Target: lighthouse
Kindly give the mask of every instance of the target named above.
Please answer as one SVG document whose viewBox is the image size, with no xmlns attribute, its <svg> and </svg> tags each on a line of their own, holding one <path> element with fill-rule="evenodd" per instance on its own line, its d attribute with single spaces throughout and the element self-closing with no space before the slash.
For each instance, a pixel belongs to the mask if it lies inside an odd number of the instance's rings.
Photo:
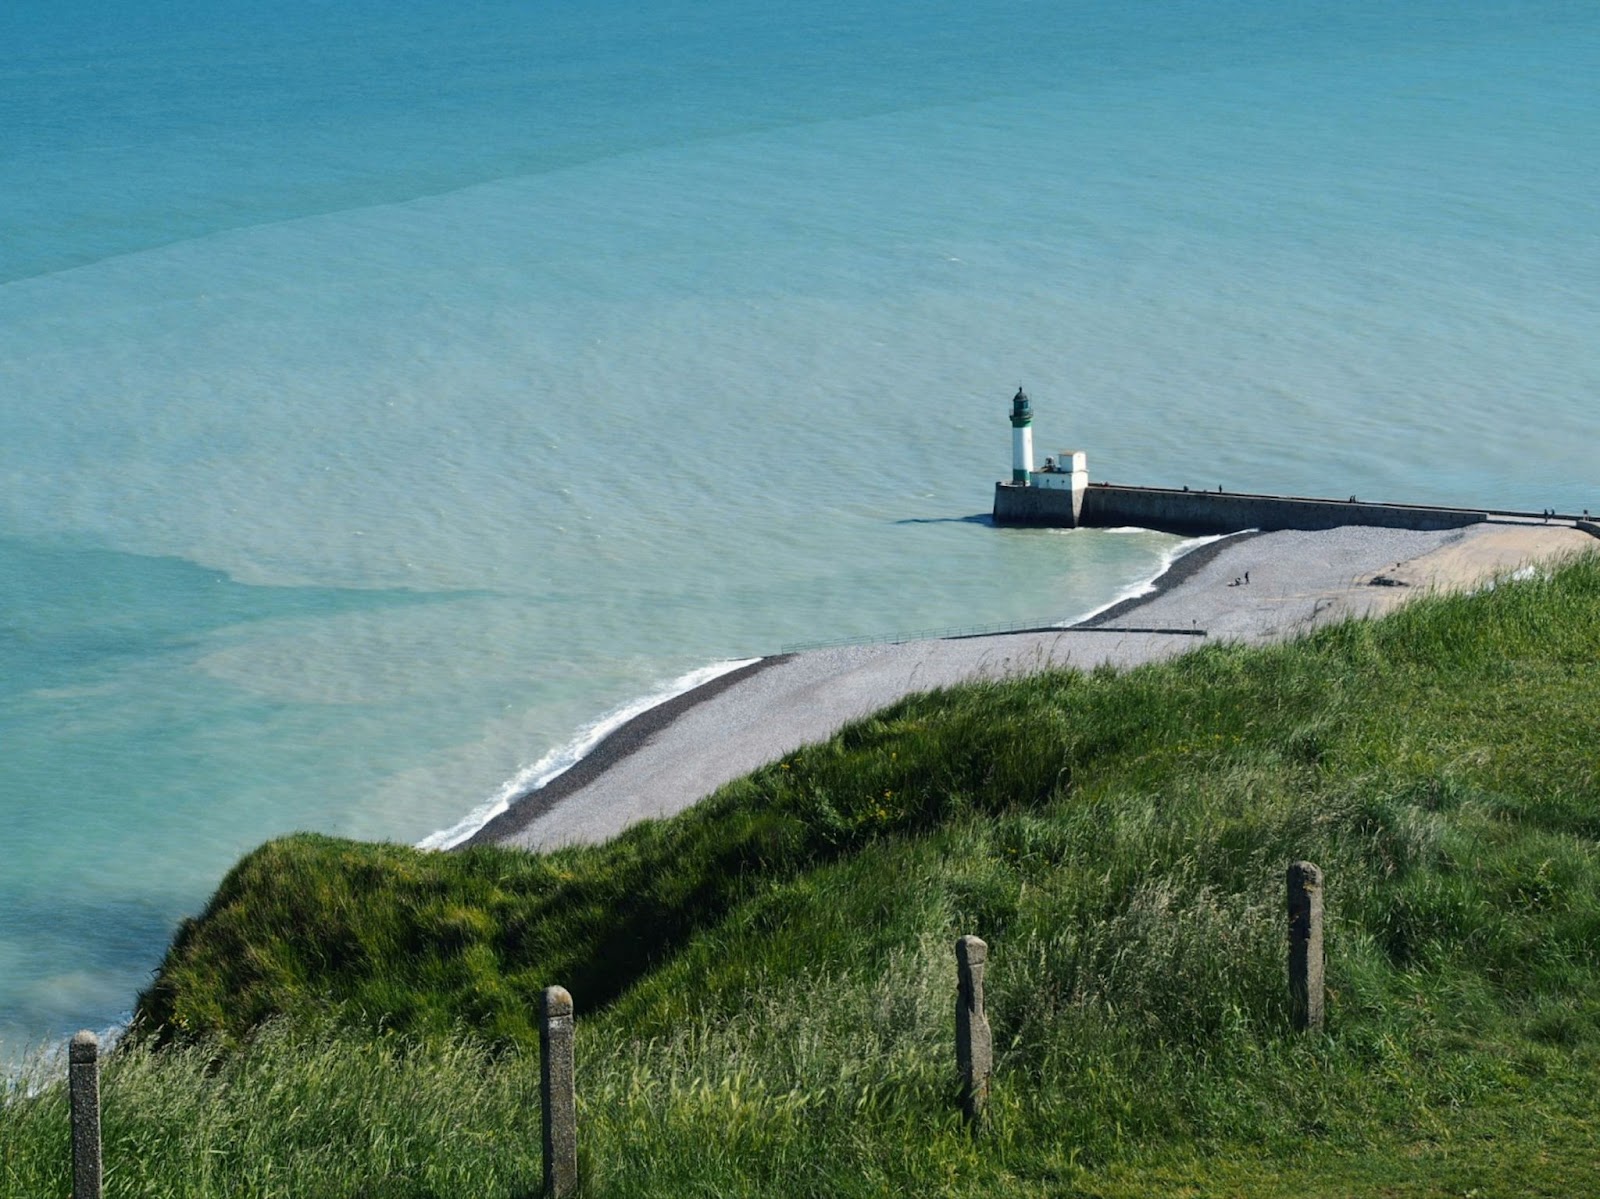
<svg viewBox="0 0 1600 1199">
<path fill-rule="evenodd" d="M 1032 417 L 1030 400 L 1020 386 L 1012 401 L 1011 422 L 1013 433 L 1013 472 L 1012 481 L 1014 485 L 1029 486 L 1033 472 Z"/>
<path fill-rule="evenodd" d="M 1057 457 L 1046 457 L 1042 469 L 1034 470 L 1032 435 L 1032 408 L 1027 394 L 1020 386 L 1012 400 L 1010 418 L 1013 436 L 1013 472 L 1011 481 L 996 484 L 995 517 L 999 523 L 1041 523 L 1070 528 L 1078 527 L 1088 486 L 1086 454 L 1078 450 L 1062 450 Z"/>
</svg>

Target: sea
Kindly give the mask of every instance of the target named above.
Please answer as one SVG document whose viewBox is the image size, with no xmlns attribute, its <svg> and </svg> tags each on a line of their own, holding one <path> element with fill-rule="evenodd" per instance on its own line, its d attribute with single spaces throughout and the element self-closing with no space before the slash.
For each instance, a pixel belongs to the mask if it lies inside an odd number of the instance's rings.
<svg viewBox="0 0 1600 1199">
<path fill-rule="evenodd" d="M 994 480 L 1010 476 L 1010 395 L 1029 390 L 1040 454 L 1083 448 L 1093 480 L 1600 513 L 1600 11 L 1591 0 L 795 0 L 785 3 L 577 0 L 10 0 L 0 8 L 0 1047 L 12 1055 L 124 1021 L 176 928 L 252 846 L 295 830 L 444 847 L 649 704 L 786 645 L 987 624 L 1070 621 L 1144 587 L 1185 544 L 1154 532 L 1006 530 L 988 522 Z"/>
</svg>

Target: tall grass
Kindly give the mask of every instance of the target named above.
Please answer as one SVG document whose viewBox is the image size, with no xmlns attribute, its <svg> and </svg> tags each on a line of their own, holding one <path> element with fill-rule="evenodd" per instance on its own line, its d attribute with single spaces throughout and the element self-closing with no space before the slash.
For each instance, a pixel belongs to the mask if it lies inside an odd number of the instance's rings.
<svg viewBox="0 0 1600 1199">
<path fill-rule="evenodd" d="M 204 1042 L 158 1050 L 134 1045 L 110 1055 L 102 1074 L 103 1145 L 107 1194 L 134 1196 L 408 1196 L 536 1193 L 540 1177 L 537 1066 L 515 1055 L 489 1056 L 482 1043 L 465 1034 L 421 1045 L 404 1037 L 324 1026 L 294 1029 L 275 1021 L 255 1032 L 248 1053 L 221 1055 Z M 71 1187 L 65 1087 L 56 1085 L 27 1100 L 13 1100 L 4 1109 L 0 1172 L 7 1196 L 68 1195 Z"/>
<path fill-rule="evenodd" d="M 538 988 L 559 981 L 578 999 L 582 1165 L 592 1195 L 1130 1194 L 1581 1194 L 1600 1183 L 1600 745 L 1600 568 L 1592 560 L 1477 596 L 1437 599 L 1268 650 L 1222 647 L 1123 674 L 1050 674 L 911 699 L 729 787 L 685 816 L 637 828 L 610 845 L 537 856 L 483 849 L 445 856 L 303 836 L 268 844 L 237 866 L 200 919 L 182 931 L 141 1011 L 143 1035 L 109 1067 L 107 1124 L 121 1121 L 112 1194 L 514 1194 L 537 1179 L 534 1016 Z M 974 1140 L 955 1117 L 952 939 L 967 931 L 988 939 L 997 1064 L 991 1126 Z M 1329 1023 L 1320 1037 L 1287 1033 L 1282 872 L 1304 856 L 1327 872 Z M 66 1145 L 59 1090 L 0 1113 L 6 1194 L 59 1192 Z M 164 1097 L 133 1119 L 135 1079 Z"/>
</svg>

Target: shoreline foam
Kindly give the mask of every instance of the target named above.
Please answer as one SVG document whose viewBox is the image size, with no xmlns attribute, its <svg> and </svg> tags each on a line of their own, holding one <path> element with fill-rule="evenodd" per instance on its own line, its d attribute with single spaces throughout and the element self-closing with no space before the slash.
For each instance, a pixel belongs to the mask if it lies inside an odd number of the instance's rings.
<svg viewBox="0 0 1600 1199">
<path fill-rule="evenodd" d="M 1107 603 L 1060 627 L 1070 629 L 1093 628 L 1129 612 L 1178 585 L 1219 553 L 1225 543 L 1256 534 L 1253 529 L 1238 533 L 1216 534 L 1186 539 L 1163 556 L 1161 569 L 1143 583 L 1131 586 Z M 1129 531 L 1142 532 L 1148 531 L 1129 527 Z M 1106 530 L 1119 533 L 1123 529 Z"/>
<path fill-rule="evenodd" d="M 471 840 L 478 832 L 523 799 L 540 792 L 585 761 L 599 745 L 634 720 L 739 671 L 764 661 L 761 657 L 713 663 L 687 673 L 643 697 L 626 702 L 579 729 L 574 736 L 510 778 L 490 798 L 452 826 L 438 830 L 416 843 L 415 848 L 445 850 Z"/>
</svg>

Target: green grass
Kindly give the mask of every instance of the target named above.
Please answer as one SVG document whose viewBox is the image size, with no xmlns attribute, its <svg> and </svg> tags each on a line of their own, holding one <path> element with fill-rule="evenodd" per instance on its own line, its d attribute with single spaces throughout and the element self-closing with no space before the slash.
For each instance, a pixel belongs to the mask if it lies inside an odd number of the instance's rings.
<svg viewBox="0 0 1600 1199">
<path fill-rule="evenodd" d="M 590 1195 L 1575 1195 L 1600 1189 L 1600 565 L 1592 560 L 1474 597 L 1427 599 L 1381 622 L 1348 624 L 1268 650 L 1221 647 L 1123 674 L 1051 674 L 913 698 L 727 788 L 683 817 L 638 827 L 611 844 L 538 856 L 483 849 L 444 855 L 302 835 L 268 844 L 238 864 L 198 921 L 183 927 L 139 1010 L 141 1037 L 107 1066 L 110 1194 L 513 1195 L 538 1182 L 535 1015 L 539 988 L 561 982 L 578 1002 L 583 1167 Z M 997 1064 L 991 1125 L 974 1140 L 954 1115 L 952 940 L 967 931 L 988 939 Z M 1318 861 L 1327 875 L 1329 1024 L 1322 1036 L 1294 1037 L 1285 1026 L 1283 869 L 1297 857 Z M 59 1088 L 0 1111 L 0 1179 L 7 1194 L 65 1193 L 65 1129 Z"/>
</svg>

